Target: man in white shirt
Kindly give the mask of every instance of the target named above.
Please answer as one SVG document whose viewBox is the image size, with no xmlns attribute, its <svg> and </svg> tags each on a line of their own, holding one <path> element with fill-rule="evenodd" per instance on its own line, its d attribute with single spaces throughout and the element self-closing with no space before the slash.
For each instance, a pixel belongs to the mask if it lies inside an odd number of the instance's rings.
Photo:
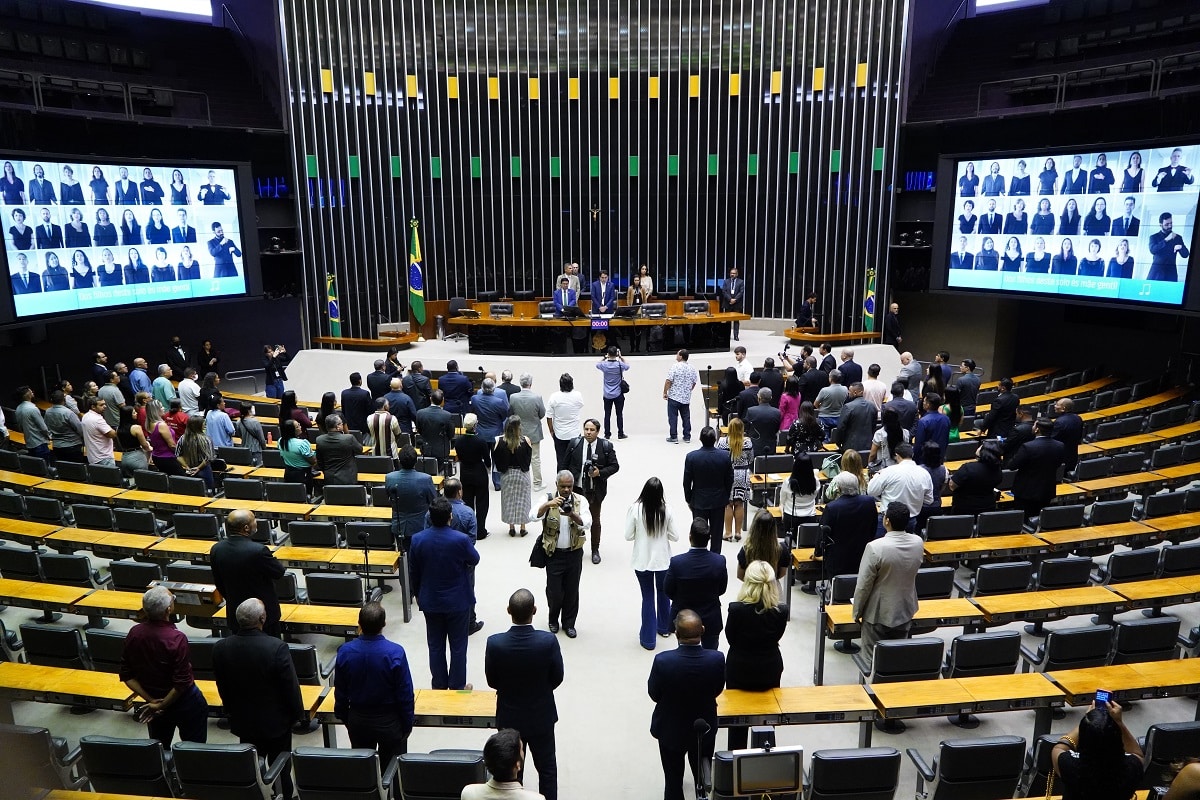
<svg viewBox="0 0 1200 800">
<path fill-rule="evenodd" d="M 84 414 L 81 421 L 88 463 L 96 465 L 116 466 L 113 441 L 117 438 L 117 433 L 107 422 L 104 417 L 104 412 L 106 408 L 106 401 L 102 398 L 97 397 L 88 412 Z"/>
<path fill-rule="evenodd" d="M 670 443 L 678 443 L 677 430 L 677 418 L 682 417 L 683 443 L 691 442 L 691 429 L 690 398 L 699 380 L 699 375 L 696 369 L 688 363 L 689 353 L 685 348 L 677 351 L 676 362 L 669 372 L 664 383 L 663 398 L 667 403 L 667 412 L 669 427 L 669 436 L 666 441 Z"/>
<path fill-rule="evenodd" d="M 749 386 L 750 375 L 753 371 L 753 367 L 747 358 L 747 351 L 745 347 L 740 345 L 734 348 L 735 365 L 733 365 L 737 372 L 738 379 L 742 382 L 744 386 Z"/>
<path fill-rule="evenodd" d="M 902 503 L 910 513 L 911 522 L 915 520 L 925 506 L 933 505 L 935 498 L 931 477 L 927 471 L 913 460 L 913 448 L 911 444 L 903 443 L 894 448 L 893 456 L 896 463 L 876 474 L 868 483 L 868 493 L 879 500 L 881 509 L 887 509 L 892 502 Z M 880 514 L 877 538 L 884 536 L 883 514 Z"/>
<path fill-rule="evenodd" d="M 553 436 L 556 455 L 556 473 L 567 468 L 566 459 L 568 448 L 571 441 L 582 435 L 584 402 L 582 394 L 574 388 L 573 376 L 565 372 L 559 379 L 560 390 L 551 395 L 546 405 L 545 415 L 548 429 Z"/>
<path fill-rule="evenodd" d="M 868 378 L 863 381 L 863 397 L 873 404 L 878 412 L 889 396 L 889 387 L 878 379 L 881 369 L 880 364 L 870 364 L 867 371 Z"/>
<path fill-rule="evenodd" d="M 198 400 L 200 392 L 200 387 L 196 380 L 198 374 L 196 369 L 190 367 L 185 370 L 185 378 L 178 383 L 177 390 L 182 406 L 182 410 L 190 416 L 196 415 L 199 411 L 198 406 Z"/>
</svg>

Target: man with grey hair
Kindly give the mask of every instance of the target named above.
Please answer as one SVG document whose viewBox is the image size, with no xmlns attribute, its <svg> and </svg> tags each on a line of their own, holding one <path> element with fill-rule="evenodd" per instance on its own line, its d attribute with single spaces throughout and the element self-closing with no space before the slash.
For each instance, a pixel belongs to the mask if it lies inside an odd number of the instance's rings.
<svg viewBox="0 0 1200 800">
<path fill-rule="evenodd" d="M 922 372 L 920 363 L 914 360 L 912 353 L 906 351 L 900 354 L 901 367 L 895 380 L 903 384 L 905 388 L 910 394 L 910 398 L 915 400 L 920 387 Z"/>
<path fill-rule="evenodd" d="M 263 632 L 267 612 L 262 601 L 253 597 L 243 601 L 236 609 L 237 634 L 221 639 L 213 649 L 212 662 L 218 691 L 230 723 L 230 730 L 244 744 L 251 744 L 270 764 L 280 753 L 289 753 L 292 748 L 292 726 L 304 719 L 304 709 L 297 675 L 286 643 Z M 281 774 L 284 798 L 291 798 L 293 790 L 289 769 Z"/>
<path fill-rule="evenodd" d="M 841 360 L 839 367 L 842 373 L 844 381 L 848 386 L 862 381 L 863 375 L 862 367 L 854 361 L 854 350 L 851 348 L 845 348 L 840 352 Z"/>
<path fill-rule="evenodd" d="M 356 456 L 363 452 L 362 446 L 355 437 L 347 432 L 343 419 L 337 414 L 328 414 L 324 420 L 326 432 L 316 438 L 317 462 L 324 474 L 324 485 L 352 485 L 358 483 L 358 476 Z"/>
<path fill-rule="evenodd" d="M 206 743 L 208 705 L 194 681 L 187 637 L 169 620 L 174 607 L 174 596 L 165 588 L 156 585 L 142 595 L 142 607 L 147 619 L 132 627 L 126 636 L 118 675 L 129 689 L 147 703 L 138 712 L 138 719 L 147 724 L 149 736 L 169 748 L 177 727 L 182 741 Z"/>
<path fill-rule="evenodd" d="M 782 420 L 781 412 L 772 403 L 774 394 L 770 388 L 764 387 L 757 392 L 757 405 L 749 410 L 745 416 L 745 432 L 752 440 L 754 457 L 775 454 L 776 443 Z"/>
<path fill-rule="evenodd" d="M 544 434 L 541 420 L 546 416 L 546 408 L 542 397 L 532 390 L 533 378 L 530 373 L 526 372 L 520 375 L 520 391 L 510 396 L 509 400 L 511 413 L 515 414 L 521 418 L 521 431 L 531 442 L 532 452 L 531 468 L 532 488 L 534 492 L 542 492 L 543 483 L 540 454 L 540 446 Z"/>
<path fill-rule="evenodd" d="M 177 398 L 177 394 L 175 388 L 170 380 L 172 373 L 171 367 L 168 364 L 164 363 L 158 366 L 158 377 L 155 378 L 152 384 L 151 393 L 154 399 L 158 400 L 164 409 L 170 408 L 170 400 Z"/>
<path fill-rule="evenodd" d="M 403 391 L 403 382 L 401 377 L 393 377 L 390 382 L 388 391 L 384 396 L 388 403 L 388 411 L 399 421 L 402 432 L 412 434 L 418 410 L 412 398 Z"/>
<path fill-rule="evenodd" d="M 511 405 L 511 398 L 520 391 L 520 387 L 513 383 L 513 371 L 505 369 L 501 373 L 501 379 L 502 383 L 497 387 L 503 391 L 508 398 Z"/>
<path fill-rule="evenodd" d="M 376 359 L 373 364 L 374 370 L 366 376 L 366 382 L 373 399 L 377 399 L 383 396 L 387 393 L 390 382 L 390 378 L 385 369 L 386 363 L 385 359 Z"/>
<path fill-rule="evenodd" d="M 591 517 L 585 498 L 574 492 L 574 476 L 568 469 L 557 472 L 556 486 L 557 491 L 536 509 L 534 516 L 543 521 L 541 545 L 546 557 L 547 596 L 550 632 L 557 634 L 561 624 L 568 637 L 574 639 L 577 635 L 575 627 L 579 606 L 579 589 L 582 570 L 583 547 L 591 524 Z"/>
<path fill-rule="evenodd" d="M 258 598 L 265 604 L 267 615 L 263 630 L 273 636 L 280 636 L 280 609 L 273 582 L 284 575 L 286 570 L 265 545 L 250 539 L 257 529 L 257 521 L 251 510 L 237 509 L 228 514 L 226 521 L 227 537 L 211 547 L 210 558 L 215 584 L 229 607 L 235 609 L 246 599 Z"/>
<path fill-rule="evenodd" d="M 480 390 L 471 397 L 469 403 L 469 410 L 477 416 L 476 434 L 481 440 L 489 443 L 489 448 L 503 433 L 505 422 L 510 413 L 510 406 L 507 393 L 496 391 L 497 386 L 494 378 L 489 376 L 483 379 Z M 492 473 L 493 489 L 500 491 L 500 477 L 499 472 L 493 464 Z"/>
</svg>

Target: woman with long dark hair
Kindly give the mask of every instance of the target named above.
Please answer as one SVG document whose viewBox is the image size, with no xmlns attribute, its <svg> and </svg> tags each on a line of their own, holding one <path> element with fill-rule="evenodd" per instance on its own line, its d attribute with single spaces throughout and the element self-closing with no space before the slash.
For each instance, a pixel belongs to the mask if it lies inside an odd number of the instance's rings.
<svg viewBox="0 0 1200 800">
<path fill-rule="evenodd" d="M 868 461 L 869 470 L 873 473 L 895 464 L 894 454 L 897 446 L 910 440 L 910 432 L 901 427 L 899 413 L 888 405 L 882 409 L 881 418 L 882 425 L 873 435 Z"/>
<path fill-rule="evenodd" d="M 921 458 L 921 467 L 926 470 L 930 477 L 933 489 L 933 504 L 922 506 L 922 510 L 918 515 L 916 522 L 916 532 L 922 532 L 926 521 L 930 516 L 940 513 L 942 493 L 947 484 L 947 470 L 943 463 L 944 454 L 940 445 L 934 441 L 927 441 L 922 445 Z"/>
<path fill-rule="evenodd" d="M 493 453 L 493 462 L 496 470 L 500 473 L 502 521 L 508 523 L 510 537 L 518 535 L 515 525 L 520 524 L 520 536 L 527 536 L 526 525 L 532 503 L 532 487 L 530 473 L 532 454 L 531 441 L 522 434 L 520 416 L 513 414 L 505 420 L 503 433 L 496 442 Z"/>
<path fill-rule="evenodd" d="M 312 466 L 316 465 L 316 457 L 299 424 L 293 419 L 281 420 L 280 427 L 281 438 L 279 444 L 279 451 L 284 463 L 284 482 L 302 483 L 311 496 L 313 489 Z"/>
<path fill-rule="evenodd" d="M 730 603 L 724 631 L 729 647 L 726 663 L 726 688 L 750 691 L 764 691 L 779 687 L 784 666 L 779 643 L 786 629 L 788 618 L 788 607 L 781 603 L 779 588 L 771 564 L 763 561 L 753 561 L 745 568 L 743 582 L 736 601 Z M 747 746 L 748 726 L 731 726 L 728 735 L 728 749 L 742 749 Z"/>
<path fill-rule="evenodd" d="M 779 499 L 785 530 L 792 531 L 800 524 L 815 520 L 816 501 L 819 487 L 809 453 L 804 451 L 794 452 L 794 460 L 791 474 L 781 487 Z"/>
<path fill-rule="evenodd" d="M 957 386 L 950 386 L 945 389 L 944 398 L 945 402 L 939 407 L 939 413 L 948 417 L 950 422 L 949 441 L 953 442 L 959 440 L 959 430 L 963 415 L 963 410 L 961 402 L 961 392 Z"/>
<path fill-rule="evenodd" d="M 752 520 L 745 544 L 739 551 L 737 557 L 738 565 L 737 576 L 740 581 L 744 579 L 747 566 L 754 561 L 764 561 L 775 567 L 775 578 L 782 578 L 786 573 L 791 555 L 780 545 L 777 534 L 777 524 L 770 512 L 765 509 L 760 509 Z"/>
<path fill-rule="evenodd" d="M 729 425 L 730 415 L 736 408 L 737 397 L 745 387 L 738 377 L 736 367 L 727 367 L 718 388 L 718 412 L 723 423 Z"/>
<path fill-rule="evenodd" d="M 645 650 L 655 650 L 655 633 L 666 639 L 671 632 L 670 601 L 665 592 L 665 579 L 671 556 L 670 543 L 679 539 L 674 515 L 664 499 L 663 485 L 658 477 L 651 477 L 646 481 L 638 498 L 627 510 L 625 524 L 625 540 L 634 542 L 631 561 L 641 592 L 641 621 L 639 631 L 639 642 Z"/>
<path fill-rule="evenodd" d="M 799 377 L 794 374 L 787 378 L 784 388 L 779 400 L 779 408 L 781 415 L 780 430 L 788 430 L 797 418 L 801 401 L 800 391 L 801 385 Z"/>
<path fill-rule="evenodd" d="M 788 429 L 788 445 L 794 454 L 816 452 L 822 450 L 825 439 L 825 430 L 817 416 L 812 402 L 805 400 L 800 405 L 798 409 L 796 419 Z"/>
<path fill-rule="evenodd" d="M 1144 773 L 1144 755 L 1136 739 L 1123 723 L 1121 706 L 1110 699 L 1102 708 L 1093 702 L 1074 730 L 1060 738 L 1051 753 L 1054 775 L 1058 779 L 1055 794 L 1061 794 L 1064 800 L 1129 800 L 1138 787 Z"/>
<path fill-rule="evenodd" d="M 286 420 L 294 420 L 300 427 L 301 434 L 314 425 L 305 410 L 298 407 L 296 395 L 292 389 L 283 392 L 280 401 L 278 421 L 281 428 Z"/>
<path fill-rule="evenodd" d="M 198 410 L 205 413 L 216 409 L 222 397 L 218 387 L 220 380 L 216 372 L 206 372 L 203 377 L 197 400 Z"/>
<path fill-rule="evenodd" d="M 934 392 L 939 395 L 944 395 L 945 387 L 945 378 L 940 364 L 931 362 L 926 372 L 922 388 L 922 398 Z"/>
<path fill-rule="evenodd" d="M 976 452 L 976 460 L 960 466 L 949 479 L 949 486 L 953 498 L 951 513 L 956 515 L 965 514 L 975 514 L 996 509 L 996 492 L 1002 480 L 1001 461 L 1003 453 L 1002 445 L 997 440 L 985 440 Z"/>
<path fill-rule="evenodd" d="M 314 421 L 318 431 L 325 431 L 324 422 L 327 416 L 334 413 L 337 405 L 337 395 L 333 392 L 325 392 L 322 396 L 320 406 Z"/>
</svg>

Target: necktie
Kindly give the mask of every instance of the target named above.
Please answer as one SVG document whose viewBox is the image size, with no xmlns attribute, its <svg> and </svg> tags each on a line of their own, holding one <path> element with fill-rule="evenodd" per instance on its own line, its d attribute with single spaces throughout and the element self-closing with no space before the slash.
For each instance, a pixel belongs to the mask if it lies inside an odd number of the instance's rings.
<svg viewBox="0 0 1200 800">
<path fill-rule="evenodd" d="M 1125 228 L 1127 232 L 1131 223 L 1131 220 L 1129 216 L 1125 216 Z"/>
<path fill-rule="evenodd" d="M 593 443 L 589 443 L 587 451 L 587 461 L 592 461 L 594 456 Z"/>
</svg>

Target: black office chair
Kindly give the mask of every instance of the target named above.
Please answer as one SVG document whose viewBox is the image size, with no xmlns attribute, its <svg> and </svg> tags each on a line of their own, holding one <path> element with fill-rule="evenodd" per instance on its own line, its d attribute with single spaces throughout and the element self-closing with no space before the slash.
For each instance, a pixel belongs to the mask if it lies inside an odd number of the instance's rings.
<svg viewBox="0 0 1200 800">
<path fill-rule="evenodd" d="M 1040 797 L 1045 795 L 1048 777 L 1053 768 L 1051 757 L 1052 750 L 1061 737 L 1057 735 L 1046 734 L 1039 737 L 1035 740 L 1031 751 L 1027 753 L 1024 768 L 1019 780 L 1017 796 L 1022 797 Z"/>
<path fill-rule="evenodd" d="M 462 315 L 462 312 L 470 312 L 472 309 L 466 298 L 462 297 L 450 297 L 447 315 L 447 321 L 453 323 L 454 318 Z M 466 335 L 460 332 L 448 333 L 443 337 L 443 341 L 456 341 L 468 338 Z"/>
<path fill-rule="evenodd" d="M 1153 471 L 1157 469 L 1178 465 L 1183 462 L 1184 444 L 1164 446 L 1153 450 L 1149 458 L 1143 462 L 1143 468 Z"/>
<path fill-rule="evenodd" d="M 204 497 L 209 495 L 208 486 L 203 479 L 198 477 L 187 476 L 171 475 L 168 479 L 170 493 L 175 494 Z"/>
<path fill-rule="evenodd" d="M 178 793 L 166 752 L 159 740 L 142 738 L 133 739 L 96 735 L 85 735 L 79 740 L 83 763 L 94 792 L 148 796 L 172 797 Z"/>
<path fill-rule="evenodd" d="M 67 461 L 58 461 L 56 467 L 59 480 L 85 483 L 89 482 L 88 467 L 86 463 Z"/>
<path fill-rule="evenodd" d="M 919 680 L 931 680 L 939 678 L 942 666 L 944 643 L 940 638 L 929 637 L 901 640 L 887 640 L 876 643 L 872 663 L 869 667 L 862 654 L 852 656 L 860 672 L 860 683 L 869 684 Z M 878 730 L 892 734 L 900 733 L 907 729 L 904 722 L 896 719 L 876 719 L 875 725 Z"/>
<path fill-rule="evenodd" d="M 540 301 L 538 304 L 538 312 L 539 316 L 544 316 L 548 315 L 553 316 L 555 312 L 555 305 L 553 301 Z"/>
<path fill-rule="evenodd" d="M 1183 513 L 1187 491 L 1175 491 L 1166 493 L 1150 495 L 1144 498 L 1141 518 L 1148 519 L 1157 517 L 1177 515 Z M 31 519 L 33 512 L 27 500 L 27 505 L 30 509 Z"/>
<path fill-rule="evenodd" d="M 290 762 L 291 754 L 287 752 L 278 754 L 269 766 L 259 756 L 255 746 L 248 744 L 205 744 L 180 741 L 172 746 L 174 766 L 184 796 L 209 800 L 274 800 L 275 786 Z"/>
<path fill-rule="evenodd" d="M 5 449 L 0 449 L 0 470 L 18 472 L 22 471 L 18 452 Z M 8 409 L 4 409 L 3 412 L 6 419 L 13 419 Z"/>
<path fill-rule="evenodd" d="M 20 637 L 30 664 L 75 669 L 92 669 L 92 663 L 81 633 L 77 628 L 49 625 L 38 623 L 25 623 L 20 625 Z"/>
<path fill-rule="evenodd" d="M 4 545 L 0 547 L 0 576 L 13 580 L 39 582 L 43 579 L 38 551 L 25 547 L 16 547 Z"/>
<path fill-rule="evenodd" d="M 226 498 L 256 501 L 261 501 L 264 497 L 264 481 L 260 479 L 227 477 L 223 484 L 223 490 Z"/>
<path fill-rule="evenodd" d="M 1126 475 L 1141 471 L 1143 467 L 1145 459 L 1144 454 L 1140 451 L 1131 451 L 1113 456 L 1112 471 L 1112 475 Z"/>
<path fill-rule="evenodd" d="M 1162 547 L 1161 563 L 1158 577 L 1165 578 L 1187 576 L 1200 574 L 1200 544 L 1193 543 L 1191 544 L 1170 544 Z"/>
<path fill-rule="evenodd" d="M 1082 504 L 1071 504 L 1059 506 L 1047 506 L 1035 517 L 1025 524 L 1024 529 L 1031 532 L 1059 530 L 1080 527 L 1084 524 L 1085 508 Z"/>
<path fill-rule="evenodd" d="M 1008 594 L 1026 591 L 1033 577 L 1033 564 L 1029 560 L 980 565 L 975 574 L 967 583 L 955 582 L 956 587 L 962 597 L 980 597 L 999 594 Z"/>
<path fill-rule="evenodd" d="M 186 513 L 180 512 L 173 515 L 173 519 L 176 537 L 183 539 L 207 540 L 216 541 L 220 538 L 220 523 L 216 515 L 209 513 Z"/>
<path fill-rule="evenodd" d="M 48 553 L 40 556 L 42 573 L 47 583 L 73 586 L 85 589 L 101 589 L 111 582 L 111 576 L 102 576 L 94 569 L 88 556 L 84 554 L 62 554 Z M 98 614 L 88 615 L 88 626 L 94 628 L 107 627 L 108 621 Z"/>
<path fill-rule="evenodd" d="M 88 784 L 87 775 L 80 770 L 81 750 L 77 747 L 71 751 L 65 738 L 51 736 L 49 730 L 41 727 L 0 724 L 0 753 L 4 754 L 6 765 L 4 779 L 7 787 L 37 787 L 46 789 L 85 790 Z"/>
<path fill-rule="evenodd" d="M 336 524 L 332 522 L 306 521 L 292 521 L 288 527 L 288 537 L 291 545 L 298 547 L 319 547 L 336 548 L 338 544 L 338 532 Z"/>
<path fill-rule="evenodd" d="M 1051 672 L 1067 669 L 1076 669 L 1108 665 L 1111 655 L 1113 625 L 1091 625 L 1082 627 L 1058 629 L 1049 632 L 1044 642 L 1034 651 L 1021 647 L 1022 667 L 1020 672 Z"/>
<path fill-rule="evenodd" d="M 399 757 L 394 757 L 390 763 L 381 767 L 377 751 L 373 749 L 347 749 L 316 747 L 300 747 L 293 750 L 292 757 L 296 789 L 300 800 L 391 800 L 393 785 L 398 771 Z"/>
<path fill-rule="evenodd" d="M 71 525 L 72 521 L 64 504 L 58 499 L 30 495 L 25 498 L 26 512 L 30 521 L 63 526 Z"/>
<path fill-rule="evenodd" d="M 953 639 L 941 674 L 946 678 L 960 678 L 1014 674 L 1020 658 L 1021 637 L 1017 631 L 1008 630 L 959 635 Z M 969 714 L 959 714 L 948 717 L 951 724 L 966 729 L 973 729 L 979 726 L 979 719 Z"/>
<path fill-rule="evenodd" d="M 1195 753 L 1200 753 L 1200 720 L 1186 722 L 1164 723 L 1152 724 L 1147 731 L 1143 748 L 1144 754 L 1145 771 L 1139 789 L 1149 789 L 1156 785 L 1169 785 L 1176 771 L 1173 765 L 1195 757 Z"/>
<path fill-rule="evenodd" d="M 857 582 L 857 574 L 833 576 L 829 584 L 828 604 L 847 604 L 852 602 Z M 861 635 L 850 634 L 844 636 L 833 644 L 836 651 L 852 656 L 860 652 L 860 647 L 851 640 Z"/>
<path fill-rule="evenodd" d="M 166 566 L 165 572 L 166 580 L 190 583 L 209 584 L 215 584 L 212 567 L 208 565 L 174 562 Z"/>
<path fill-rule="evenodd" d="M 1031 587 L 1036 591 L 1051 591 L 1063 589 L 1084 587 L 1089 584 L 1093 563 L 1090 559 L 1077 557 L 1045 559 L 1041 564 Z M 1035 636 L 1044 636 L 1044 621 L 1040 620 L 1034 623 L 1027 624 L 1024 629 L 1028 633 Z"/>
<path fill-rule="evenodd" d="M 308 604 L 307 590 L 299 587 L 296 574 L 289 570 L 280 578 L 273 580 L 277 600 L 284 604 Z"/>
<path fill-rule="evenodd" d="M 535 299 L 536 295 L 535 291 L 531 290 L 517 290 L 512 293 L 513 300 L 518 301 L 532 301 Z"/>
<path fill-rule="evenodd" d="M 968 538 L 974 536 L 975 520 L 974 515 L 940 515 L 931 517 L 926 522 L 925 534 L 928 541 L 935 541 Z"/>
<path fill-rule="evenodd" d="M 367 506 L 367 488 L 359 483 L 351 485 L 326 485 L 323 489 L 323 499 L 325 504 L 334 505 Z"/>
<path fill-rule="evenodd" d="M 0 661 L 6 661 L 16 663 L 26 663 L 26 659 L 23 651 L 24 647 L 17 633 L 6 628 L 1 618 L 0 621 Z"/>
<path fill-rule="evenodd" d="M 1107 501 L 1099 501 L 1093 504 L 1090 513 L 1086 517 L 1086 524 L 1096 526 L 1130 521 L 1133 516 L 1135 505 L 1133 499 L 1122 499 Z"/>
<path fill-rule="evenodd" d="M 379 507 L 391 507 L 391 500 L 389 496 L 385 485 L 374 485 L 369 488 L 371 506 Z"/>
<path fill-rule="evenodd" d="M 898 784 L 901 755 L 897 749 L 888 747 L 871 747 L 867 748 L 825 749 L 814 751 L 811 756 L 811 767 L 805 778 L 804 800 L 892 800 Z"/>
<path fill-rule="evenodd" d="M 955 568 L 950 566 L 919 568 L 916 578 L 916 587 L 919 600 L 949 599 L 954 592 L 954 580 Z M 922 636 L 932 632 L 938 627 L 936 619 L 928 624 L 918 624 L 914 622 L 909 631 L 909 636 Z"/>
<path fill-rule="evenodd" d="M 355 459 L 357 470 L 360 476 L 366 474 L 385 474 L 395 469 L 395 464 L 393 460 L 390 456 L 369 455 L 357 455 Z"/>
<path fill-rule="evenodd" d="M 1021 533 L 1024 522 L 1024 513 L 1019 510 L 983 512 L 977 518 L 977 536 L 1005 535 Z"/>
<path fill-rule="evenodd" d="M 1115 628 L 1112 657 L 1109 664 L 1130 664 L 1175 659 L 1178 638 L 1181 620 L 1172 616 L 1160 616 L 1151 618 L 1118 622 Z"/>
<path fill-rule="evenodd" d="M 368 601 L 368 596 L 364 590 L 362 580 L 358 575 L 331 573 L 314 573 L 306 575 L 306 582 L 310 603 L 317 605 L 326 605 L 350 607 L 360 607 Z M 370 601 L 378 601 L 382 595 L 381 590 L 375 589 L 369 595 Z"/>
<path fill-rule="evenodd" d="M 1112 456 L 1103 456 L 1101 457 L 1084 459 L 1078 462 L 1073 474 L 1073 481 L 1086 481 L 1106 477 L 1112 473 L 1113 461 Z"/>
<path fill-rule="evenodd" d="M 285 466 L 282 455 L 276 448 L 267 448 L 262 451 L 262 458 L 264 467 L 276 469 L 283 469 Z"/>
<path fill-rule="evenodd" d="M 162 580 L 163 576 L 160 566 L 155 563 L 140 562 L 128 559 L 124 559 L 109 562 L 109 574 L 112 580 L 112 589 L 124 591 L 145 592 L 152 581 Z"/>
<path fill-rule="evenodd" d="M 20 454 L 18 456 L 21 472 L 28 475 L 47 478 L 51 477 L 50 469 L 45 459 L 35 456 Z"/>
<path fill-rule="evenodd" d="M 215 680 L 215 670 L 213 664 L 213 654 L 216 644 L 221 640 L 215 637 L 199 638 L 189 638 L 188 643 L 189 658 L 191 662 L 194 676 L 198 680 Z"/>
<path fill-rule="evenodd" d="M 110 531 L 115 529 L 115 516 L 112 509 L 107 506 L 77 503 L 70 506 L 77 527 L 94 530 L 106 530 Z"/>
<path fill-rule="evenodd" d="M 125 478 L 119 467 L 109 465 L 93 464 L 88 466 L 89 479 L 91 483 L 103 486 L 123 488 L 127 486 Z"/>
<path fill-rule="evenodd" d="M 115 507 L 113 511 L 116 528 L 118 532 L 143 534 L 151 535 L 165 532 L 168 528 L 166 523 L 157 519 L 152 511 L 148 509 L 127 508 Z"/>
<path fill-rule="evenodd" d="M 221 446 L 216 448 L 216 457 L 223 460 L 229 465 L 244 466 L 254 466 L 253 454 L 247 447 L 233 446 Z"/>
<path fill-rule="evenodd" d="M 1025 755 L 1025 738 L 1016 736 L 999 736 L 941 741 L 938 758 L 931 767 L 915 748 L 905 750 L 917 770 L 916 793 L 925 800 L 976 800 L 1011 796 L 1021 773 Z"/>
<path fill-rule="evenodd" d="M 91 629 L 87 631 L 86 646 L 92 661 L 94 670 L 115 674 L 119 672 L 123 656 L 126 635 L 126 631 L 116 631 L 105 629 Z"/>
<path fill-rule="evenodd" d="M 1112 554 L 1105 566 L 1096 568 L 1091 574 L 1092 581 L 1101 585 L 1133 581 L 1149 580 L 1155 578 L 1158 570 L 1161 551 L 1157 548 L 1142 548 L 1142 549 L 1123 551 Z"/>
<path fill-rule="evenodd" d="M 489 305 L 489 317 L 493 318 L 512 317 L 514 313 L 514 303 L 491 302 Z"/>
<path fill-rule="evenodd" d="M 23 496 L 6 490 L 0 492 L 0 517 L 15 519 L 26 519 L 27 515 Z"/>
<path fill-rule="evenodd" d="M 166 493 L 171 492 L 169 476 L 164 473 L 153 470 L 135 470 L 133 474 L 133 479 L 136 485 L 139 490 Z"/>
<path fill-rule="evenodd" d="M 320 662 L 319 654 L 315 645 L 310 644 L 288 643 L 289 652 L 300 684 L 304 685 L 321 686 L 326 684 L 327 680 L 334 670 L 336 661 L 336 656 L 324 664 Z"/>
<path fill-rule="evenodd" d="M 398 773 L 400 794 L 406 800 L 455 800 L 460 797 L 465 786 L 486 781 L 487 777 L 482 751 L 446 749 L 423 753 L 407 753 L 399 756 L 399 768 Z"/>
<path fill-rule="evenodd" d="M 271 502 L 305 503 L 309 501 L 306 487 L 301 483 L 266 481 L 265 486 L 266 501 Z"/>
</svg>

